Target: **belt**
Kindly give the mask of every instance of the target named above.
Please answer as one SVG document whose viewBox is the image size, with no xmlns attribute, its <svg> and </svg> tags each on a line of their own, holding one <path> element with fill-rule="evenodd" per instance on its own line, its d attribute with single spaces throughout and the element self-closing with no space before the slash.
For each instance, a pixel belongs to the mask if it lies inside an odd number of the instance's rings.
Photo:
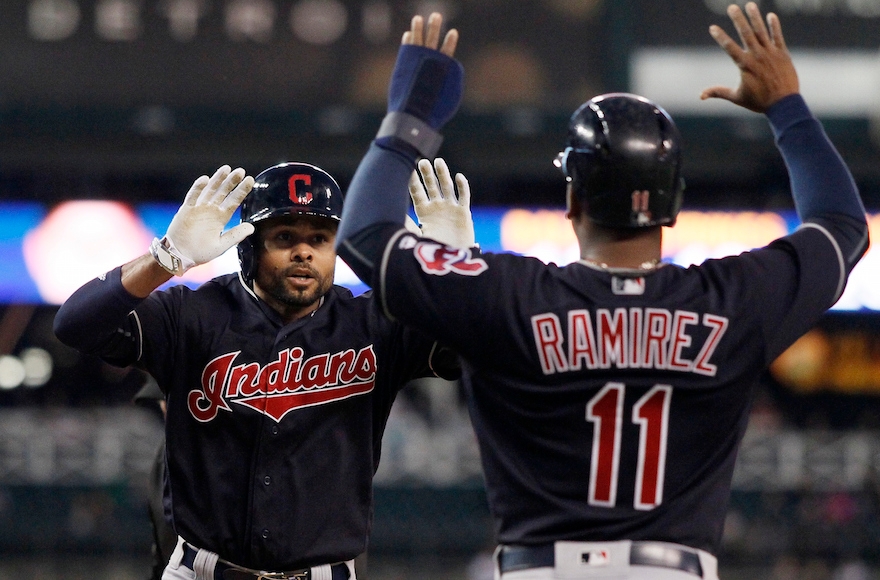
<svg viewBox="0 0 880 580">
<path fill-rule="evenodd" d="M 213 576 L 215 580 L 312 580 L 312 568 L 283 572 L 269 572 L 253 570 L 236 566 L 219 560 L 215 565 Z M 349 580 L 349 567 L 344 563 L 331 564 L 332 580 Z M 184 552 L 181 564 L 193 570 L 194 563 L 198 550 L 188 544 L 184 543 Z"/>
<path fill-rule="evenodd" d="M 692 550 L 685 549 L 662 542 L 644 542 L 632 541 L 629 553 L 629 565 L 660 567 L 680 570 L 702 578 L 703 572 L 698 553 Z M 517 546 L 503 546 L 499 552 L 498 565 L 501 574 L 514 571 L 542 567 L 555 567 L 555 548 L 553 544 L 535 547 Z"/>
</svg>

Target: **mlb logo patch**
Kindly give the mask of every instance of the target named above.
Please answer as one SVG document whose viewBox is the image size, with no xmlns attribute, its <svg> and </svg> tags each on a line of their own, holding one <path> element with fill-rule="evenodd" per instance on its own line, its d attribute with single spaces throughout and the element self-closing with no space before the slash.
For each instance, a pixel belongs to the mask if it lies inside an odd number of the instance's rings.
<svg viewBox="0 0 880 580">
<path fill-rule="evenodd" d="M 643 295 L 645 291 L 645 277 L 632 278 L 613 276 L 611 281 L 612 287 L 612 292 L 617 295 Z"/>
<path fill-rule="evenodd" d="M 597 551 L 581 552 L 581 563 L 590 566 L 606 566 L 610 564 L 610 553 L 606 550 L 595 550 Z"/>
<path fill-rule="evenodd" d="M 627 576 L 628 556 L 628 545 L 620 542 L 576 542 L 556 541 L 554 545 L 554 553 L 555 563 L 554 578 L 558 580 L 574 580 L 622 578 Z"/>
</svg>

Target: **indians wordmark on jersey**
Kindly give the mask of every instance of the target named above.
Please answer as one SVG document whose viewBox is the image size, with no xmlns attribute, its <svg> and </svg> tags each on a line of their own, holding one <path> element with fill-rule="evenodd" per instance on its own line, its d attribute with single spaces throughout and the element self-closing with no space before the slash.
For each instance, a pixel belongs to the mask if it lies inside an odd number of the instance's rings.
<svg viewBox="0 0 880 580">
<path fill-rule="evenodd" d="M 195 419 L 202 422 L 214 420 L 220 410 L 232 411 L 229 402 L 247 406 L 261 412 L 279 422 L 291 410 L 324 404 L 371 392 L 375 385 L 377 365 L 373 347 L 369 345 L 357 351 L 350 349 L 331 354 L 325 353 L 305 358 L 303 348 L 296 347 L 280 351 L 276 360 L 263 366 L 256 362 L 242 362 L 233 366 L 241 351 L 225 354 L 215 358 L 206 365 L 201 377 L 201 388 L 190 391 L 187 399 L 190 412 Z"/>
<path fill-rule="evenodd" d="M 728 318 L 705 312 L 701 317 L 697 312 L 656 308 L 629 307 L 631 308 L 596 309 L 594 315 L 587 309 L 568 310 L 564 327 L 558 315 L 552 312 L 538 314 L 530 317 L 537 351 L 544 375 L 583 369 L 632 368 L 648 368 L 686 372 L 714 376 L 718 368 L 709 361 L 728 326 Z M 705 340 L 701 345 L 694 344 L 692 329 L 696 326 L 706 327 Z M 694 358 L 687 358 L 685 351 L 700 346 Z"/>
</svg>

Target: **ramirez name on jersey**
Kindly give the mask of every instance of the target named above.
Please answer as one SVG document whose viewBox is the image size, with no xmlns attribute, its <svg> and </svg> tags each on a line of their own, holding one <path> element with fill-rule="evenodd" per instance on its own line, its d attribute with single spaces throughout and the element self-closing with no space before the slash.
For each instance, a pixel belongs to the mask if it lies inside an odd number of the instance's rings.
<svg viewBox="0 0 880 580">
<path fill-rule="evenodd" d="M 700 314 L 691 311 L 656 308 L 631 307 L 613 309 L 596 309 L 594 316 L 586 309 L 568 310 L 564 327 L 558 315 L 552 312 L 538 314 L 531 317 L 534 339 L 544 375 L 584 369 L 631 368 L 645 368 L 695 373 L 714 377 L 718 368 L 709 361 L 728 326 L 728 318 L 708 313 Z M 684 351 L 695 348 L 693 331 L 696 326 L 705 327 L 699 334 L 707 336 L 693 359 L 686 358 Z"/>
</svg>

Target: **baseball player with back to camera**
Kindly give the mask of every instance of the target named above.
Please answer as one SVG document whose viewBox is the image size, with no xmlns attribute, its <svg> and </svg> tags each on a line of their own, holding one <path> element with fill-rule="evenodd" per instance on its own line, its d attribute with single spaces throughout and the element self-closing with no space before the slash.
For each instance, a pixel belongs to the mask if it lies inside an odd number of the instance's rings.
<svg viewBox="0 0 880 580">
<path fill-rule="evenodd" d="M 439 50 L 441 18 L 416 19 L 404 37 L 389 92 L 389 113 L 353 178 L 337 239 L 340 255 L 375 288 L 387 316 L 429 331 L 460 353 L 470 413 L 480 446 L 489 501 L 497 532 L 497 571 L 503 580 L 567 578 L 714 579 L 736 453 L 748 420 L 751 393 L 762 370 L 834 305 L 869 241 L 865 212 L 849 171 L 799 93 L 799 83 L 776 14 L 765 18 L 752 2 L 727 9 L 742 44 L 714 25 L 709 32 L 742 71 L 739 88 L 712 87 L 701 98 L 720 98 L 767 116 L 789 173 L 792 196 L 802 224 L 796 231 L 754 251 L 685 268 L 661 262 L 661 226 L 673 226 L 682 201 L 681 140 L 673 120 L 657 105 L 633 94 L 606 94 L 589 100 L 574 112 L 559 163 L 567 182 L 567 213 L 580 244 L 581 260 L 563 267 L 520 256 L 456 249 L 400 228 L 407 204 L 405 183 L 417 159 L 434 155 L 440 127 L 453 116 L 461 95 L 462 68 L 452 57 L 459 35 L 448 31 Z M 461 175 L 455 177 L 460 191 L 468 189 Z"/>
<path fill-rule="evenodd" d="M 165 512 L 180 539 L 163 574 L 164 580 L 286 578 L 301 580 L 344 580 L 355 577 L 354 559 L 365 551 L 372 518 L 372 478 L 378 465 L 382 433 L 397 391 L 412 378 L 437 373 L 447 378 L 457 378 L 458 359 L 421 333 L 384 318 L 370 293 L 354 298 L 348 289 L 333 285 L 336 256 L 334 240 L 342 209 L 342 194 L 335 180 L 322 169 L 306 163 L 286 163 L 267 169 L 254 178 L 225 166 L 195 181 L 162 240 L 156 239 L 148 253 L 83 285 L 59 308 L 54 331 L 64 343 L 118 365 L 138 364 L 153 376 L 167 398 Z M 437 181 L 432 173 L 426 181 L 428 191 L 417 189 L 417 213 L 424 231 L 433 231 L 451 245 L 473 245 L 473 228 L 469 207 L 440 190 L 455 190 L 447 171 Z M 220 276 L 193 290 L 183 285 L 156 289 L 196 265 L 209 262 L 237 244 L 242 272 Z M 241 223 L 224 232 L 224 226 L 241 203 Z"/>
</svg>

